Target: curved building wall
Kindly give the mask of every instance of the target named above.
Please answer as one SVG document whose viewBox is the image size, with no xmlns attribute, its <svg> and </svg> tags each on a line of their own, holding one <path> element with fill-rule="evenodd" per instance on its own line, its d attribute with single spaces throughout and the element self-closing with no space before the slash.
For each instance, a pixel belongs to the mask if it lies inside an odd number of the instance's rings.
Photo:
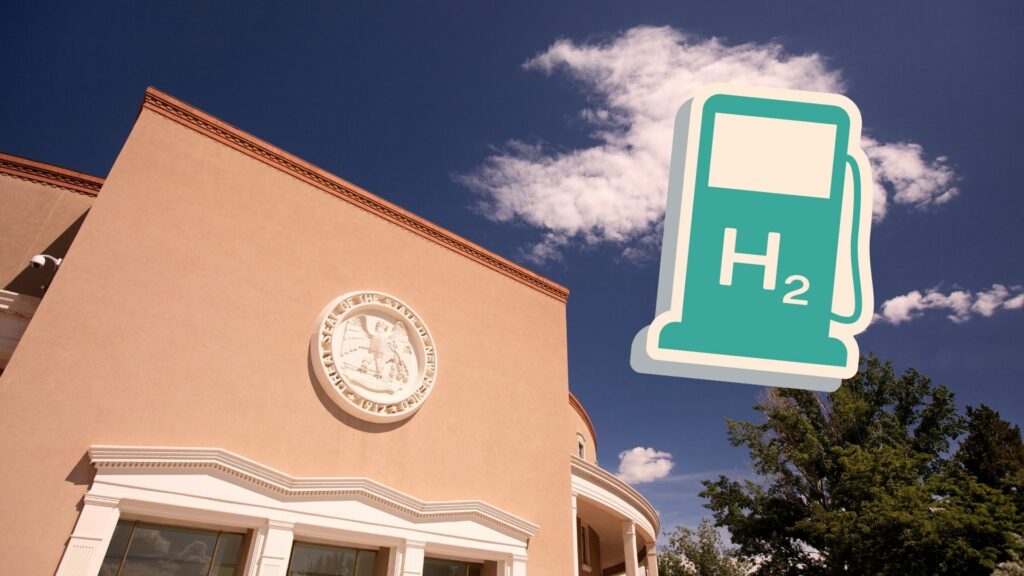
<svg viewBox="0 0 1024 576">
<path fill-rule="evenodd" d="M 569 398 L 569 433 L 568 444 L 570 453 L 583 459 L 590 463 L 597 464 L 596 453 L 596 432 L 588 414 L 576 397 L 570 391 Z"/>
<path fill-rule="evenodd" d="M 0 399 L 6 415 L 0 422 L 0 446 L 7 472 L 0 477 L 3 499 L 0 510 L 6 525 L 23 527 L 0 541 L 0 557 L 39 559 L 38 573 L 53 573 L 94 473 L 86 454 L 91 445 L 217 447 L 294 476 L 364 476 L 423 500 L 482 500 L 542 527 L 530 541 L 528 566 L 534 574 L 568 574 L 572 568 L 570 473 L 561 439 L 566 433 L 567 358 L 564 302 L 325 191 L 145 107 L 66 259 L 0 382 Z M 438 348 L 438 377 L 429 399 L 415 415 L 400 424 L 370 424 L 344 413 L 320 389 L 309 362 L 310 339 L 320 310 L 335 297 L 357 289 L 392 293 L 414 309 L 429 327 Z"/>
</svg>

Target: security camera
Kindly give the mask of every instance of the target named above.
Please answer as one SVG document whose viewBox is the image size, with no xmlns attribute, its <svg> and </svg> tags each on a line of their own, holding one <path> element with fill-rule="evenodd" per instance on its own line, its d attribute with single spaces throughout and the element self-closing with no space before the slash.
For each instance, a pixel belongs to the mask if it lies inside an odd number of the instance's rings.
<svg viewBox="0 0 1024 576">
<path fill-rule="evenodd" d="M 40 269 L 44 267 L 48 259 L 54 262 L 54 266 L 59 266 L 62 262 L 62 258 L 56 258 L 52 256 L 44 254 L 40 254 L 33 257 L 30 262 L 30 266 L 34 269 Z"/>
</svg>

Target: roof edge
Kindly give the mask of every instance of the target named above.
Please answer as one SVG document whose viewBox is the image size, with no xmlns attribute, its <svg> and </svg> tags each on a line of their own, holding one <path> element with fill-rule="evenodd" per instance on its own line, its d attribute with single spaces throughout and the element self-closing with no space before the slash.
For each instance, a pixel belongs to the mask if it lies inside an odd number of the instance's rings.
<svg viewBox="0 0 1024 576">
<path fill-rule="evenodd" d="M 93 197 L 97 196 L 104 182 L 103 178 L 75 171 L 52 164 L 37 161 L 14 155 L 0 152 L 0 173 L 13 177 L 63 189 Z"/>
<path fill-rule="evenodd" d="M 596 431 L 589 414 L 575 395 L 571 391 L 568 393 L 569 399 L 569 403 L 581 417 L 587 426 L 594 441 L 594 452 L 596 455 L 597 436 Z"/>
<path fill-rule="evenodd" d="M 402 208 L 208 114 L 155 88 L 148 87 L 141 108 L 150 110 L 232 148 L 418 235 L 464 256 L 564 303 L 568 297 L 568 289 L 481 247 Z"/>
</svg>

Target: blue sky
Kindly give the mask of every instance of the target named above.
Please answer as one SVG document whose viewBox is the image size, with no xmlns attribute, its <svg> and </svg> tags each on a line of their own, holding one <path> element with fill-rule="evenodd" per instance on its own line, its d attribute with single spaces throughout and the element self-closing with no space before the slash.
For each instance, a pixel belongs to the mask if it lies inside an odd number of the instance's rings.
<svg viewBox="0 0 1024 576">
<path fill-rule="evenodd" d="M 7 6 L 0 27 L 0 150 L 105 176 L 133 123 L 145 86 L 153 85 L 569 287 L 568 321 L 571 386 L 596 421 L 600 464 L 617 471 L 621 453 L 640 447 L 626 458 L 626 476 L 660 509 L 666 527 L 700 519 L 699 480 L 719 474 L 748 475 L 747 455 L 726 442 L 724 418 L 751 418 L 760 387 L 638 375 L 628 367 L 630 341 L 653 316 L 670 116 L 696 85 L 726 80 L 841 91 L 859 104 L 870 143 L 867 151 L 888 201 L 877 205 L 871 246 L 878 319 L 859 339 L 862 349 L 919 370 L 954 389 L 961 404 L 989 403 L 1014 423 L 1024 424 L 1024 396 L 1018 363 L 1024 346 L 1024 245 L 1019 238 L 1024 213 L 1016 154 L 1024 130 L 1023 5 L 1018 2 L 902 2 L 835 3 L 789 2 L 437 2 L 306 2 L 283 8 L 270 4 L 122 2 Z"/>
</svg>

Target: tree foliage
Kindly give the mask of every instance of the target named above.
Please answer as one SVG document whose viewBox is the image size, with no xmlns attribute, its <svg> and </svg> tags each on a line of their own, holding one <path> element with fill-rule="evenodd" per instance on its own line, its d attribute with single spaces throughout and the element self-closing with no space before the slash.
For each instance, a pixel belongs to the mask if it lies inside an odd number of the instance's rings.
<svg viewBox="0 0 1024 576">
<path fill-rule="evenodd" d="M 668 544 L 659 551 L 658 560 L 659 576 L 745 576 L 752 567 L 748 562 L 737 556 L 735 549 L 726 547 L 717 531 L 709 520 L 703 518 L 696 530 L 683 526 L 677 526 L 674 532 L 670 534 Z"/>
<path fill-rule="evenodd" d="M 1024 565 L 1021 561 L 1020 555 L 1014 551 L 1011 551 L 1011 560 L 999 564 L 993 574 L 993 576 L 1024 576 Z M 1018 544 L 1024 549 L 1024 538 L 1018 537 Z"/>
<path fill-rule="evenodd" d="M 968 436 L 961 445 L 957 456 L 964 469 L 986 485 L 998 488 L 1010 488 L 1020 483 L 1020 476 L 1024 470 L 1024 444 L 1019 427 L 1002 420 L 998 412 L 983 404 L 979 408 L 967 407 L 967 424 Z"/>
<path fill-rule="evenodd" d="M 774 389 L 766 393 L 754 408 L 765 416 L 762 422 L 727 421 L 730 442 L 748 448 L 757 480 L 733 480 L 724 476 L 704 482 L 703 495 L 719 526 L 727 527 L 742 556 L 757 561 L 756 575 L 911 574 L 991 574 L 999 562 L 1012 561 L 1024 523 L 1016 494 L 1008 485 L 987 483 L 974 473 L 986 466 L 994 446 L 1010 442 L 1011 435 L 980 409 L 963 418 L 957 411 L 952 392 L 911 368 L 896 376 L 891 365 L 871 356 L 863 361 L 859 373 L 828 396 L 802 390 Z M 971 452 L 948 456 L 955 442 L 967 428 L 973 432 L 964 443 Z M 1001 478 L 1011 477 L 1001 466 L 992 473 Z M 1013 427 L 1018 443 L 1021 433 Z"/>
</svg>

